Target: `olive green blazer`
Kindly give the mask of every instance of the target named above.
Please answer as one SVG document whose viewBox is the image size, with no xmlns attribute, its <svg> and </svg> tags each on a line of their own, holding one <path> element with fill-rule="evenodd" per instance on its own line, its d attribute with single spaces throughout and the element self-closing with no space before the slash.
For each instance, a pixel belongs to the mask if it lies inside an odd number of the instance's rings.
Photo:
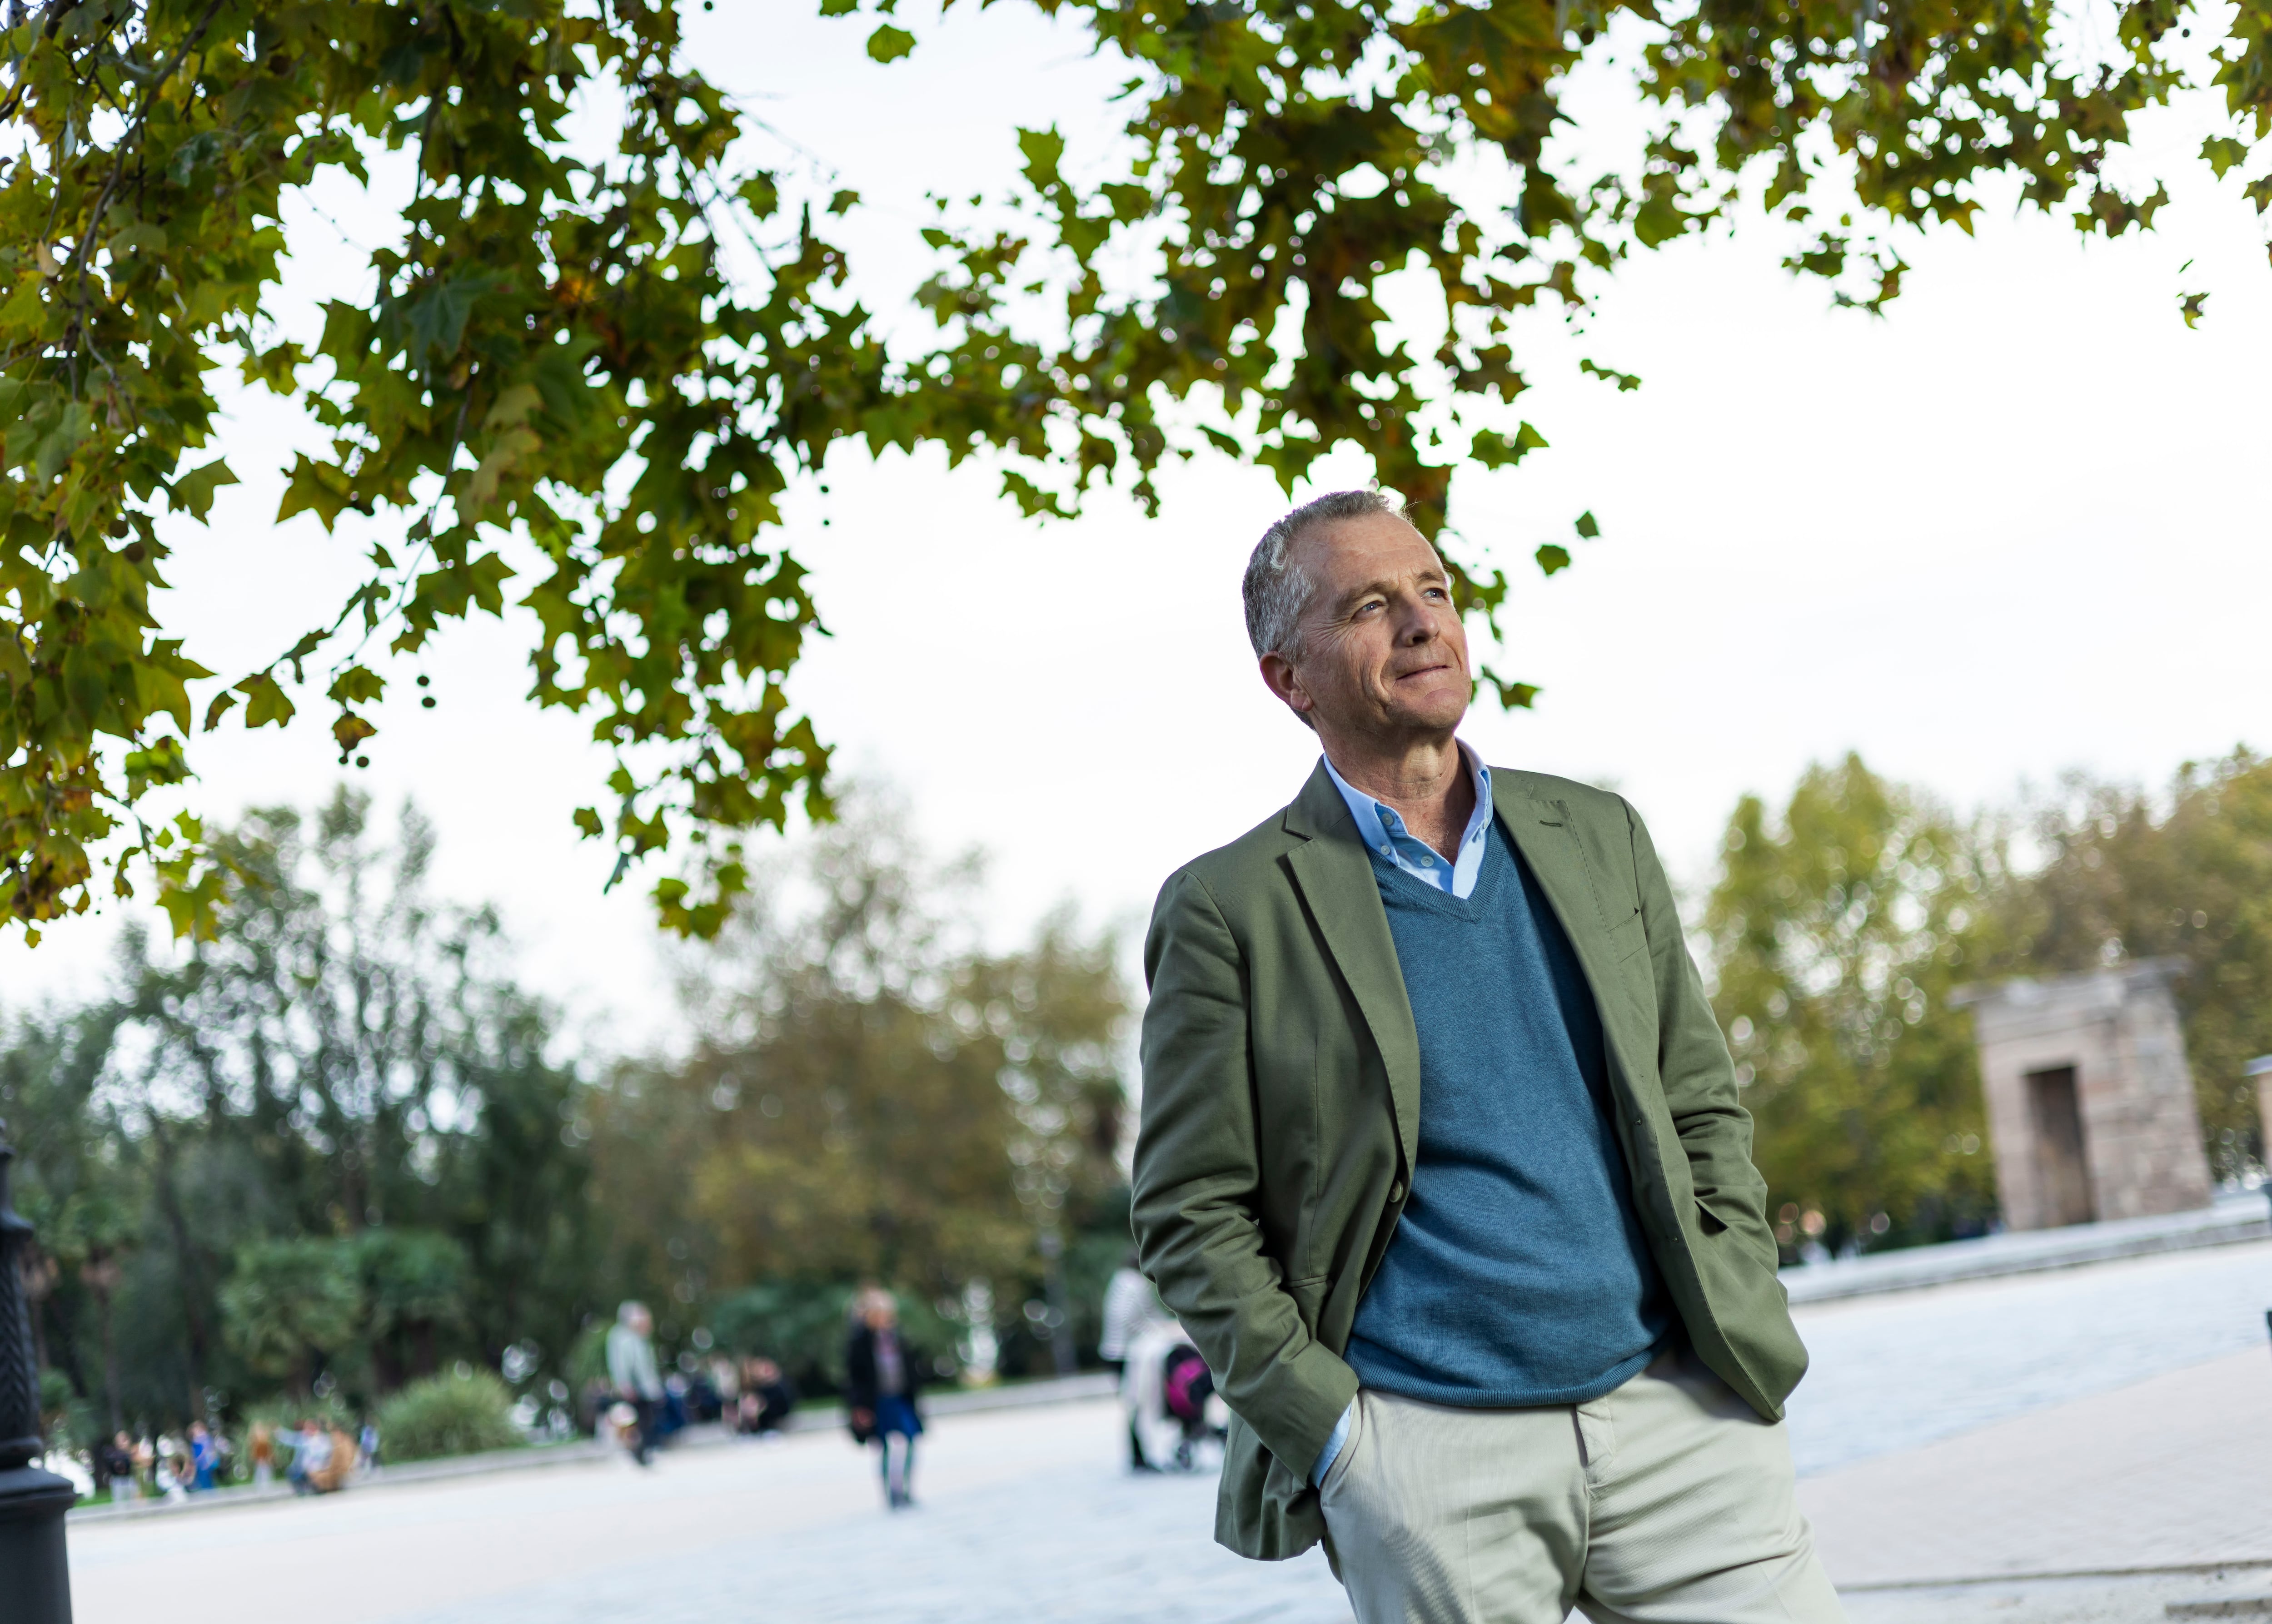
<svg viewBox="0 0 2272 1624">
<path fill-rule="evenodd" d="M 1156 903 L 1145 948 L 1150 1001 L 1142 1025 L 1142 1114 L 1135 1154 L 1133 1223 L 1142 1265 L 1205 1358 L 1233 1415 L 1220 1491 L 1216 1538 L 1242 1555 L 1274 1561 L 1299 1555 L 1325 1532 L 1318 1497 L 1306 1475 L 1359 1385 L 1342 1355 L 1362 1295 L 1394 1234 L 1416 1154 L 1421 1082 L 1417 1039 L 1378 884 L 1347 808 L 1321 763 L 1293 804 L 1233 843 L 1192 861 L 1168 880 Z M 1494 808 L 1567 932 L 1603 1017 L 1615 1119 L 1642 1228 L 1694 1350 L 1763 1417 L 1777 1419 L 1807 1360 L 1790 1319 L 1729 1054 L 1685 941 L 1670 887 L 1642 823 L 1622 798 L 1566 779 L 1492 768 Z"/>
</svg>

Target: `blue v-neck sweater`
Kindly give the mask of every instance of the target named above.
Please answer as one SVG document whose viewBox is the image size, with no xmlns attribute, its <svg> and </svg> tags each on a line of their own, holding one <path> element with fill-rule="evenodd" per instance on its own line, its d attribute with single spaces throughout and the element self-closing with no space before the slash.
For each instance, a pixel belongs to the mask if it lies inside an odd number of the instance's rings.
<svg viewBox="0 0 2272 1624">
<path fill-rule="evenodd" d="M 1364 1386 L 1430 1402 L 1467 1407 L 1581 1403 L 1610 1391 L 1648 1364 L 1672 1323 L 1664 1292 L 1633 1209 L 1628 1176 L 1610 1118 L 1603 1030 L 1592 995 L 1566 935 L 1528 867 L 1494 818 L 1480 875 L 1467 899 L 1449 895 L 1372 859 L 1418 1035 L 1421 1078 L 1416 1163 L 1399 1227 L 1358 1309 L 1346 1357 Z"/>
</svg>

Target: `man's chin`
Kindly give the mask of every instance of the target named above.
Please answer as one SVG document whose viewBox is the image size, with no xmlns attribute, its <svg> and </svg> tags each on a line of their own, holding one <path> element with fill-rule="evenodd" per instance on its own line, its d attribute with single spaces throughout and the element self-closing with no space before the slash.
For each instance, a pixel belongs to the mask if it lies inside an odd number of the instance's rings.
<svg viewBox="0 0 2272 1624">
<path fill-rule="evenodd" d="M 1392 727 L 1420 733 L 1450 733 L 1457 728 L 1469 708 L 1469 697 L 1463 691 L 1455 694 L 1419 697 L 1402 704 L 1392 704 L 1387 711 Z"/>
</svg>

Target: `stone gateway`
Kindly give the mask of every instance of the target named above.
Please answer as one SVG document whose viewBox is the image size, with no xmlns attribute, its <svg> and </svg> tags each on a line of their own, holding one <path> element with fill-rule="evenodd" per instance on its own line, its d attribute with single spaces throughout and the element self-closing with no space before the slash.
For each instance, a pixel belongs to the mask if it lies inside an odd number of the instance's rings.
<svg viewBox="0 0 2272 1624">
<path fill-rule="evenodd" d="M 2183 960 L 2163 957 L 2115 969 L 1959 988 L 1952 1001 L 1973 1009 L 2002 1213 L 2011 1230 L 2029 1230 L 2197 1209 L 2210 1203 L 2211 1188 L 2193 1082 L 2171 983 L 2186 967 Z"/>
</svg>

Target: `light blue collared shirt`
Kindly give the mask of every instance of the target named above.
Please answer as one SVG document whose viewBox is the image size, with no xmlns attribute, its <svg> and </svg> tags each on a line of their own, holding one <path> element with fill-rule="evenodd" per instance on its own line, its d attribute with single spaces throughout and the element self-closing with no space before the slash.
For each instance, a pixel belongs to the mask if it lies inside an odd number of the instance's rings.
<svg viewBox="0 0 2272 1624">
<path fill-rule="evenodd" d="M 1463 741 L 1457 745 L 1475 780 L 1476 804 L 1459 843 L 1455 861 L 1450 862 L 1409 832 L 1397 811 L 1350 786 L 1327 758 L 1326 768 L 1351 812 L 1358 832 L 1367 847 L 1413 877 L 1463 900 L 1472 893 L 1479 875 L 1492 807 L 1489 769 Z"/>
<path fill-rule="evenodd" d="M 1325 766 L 1349 808 L 1361 838 L 1369 849 L 1413 877 L 1463 900 L 1472 893 L 1479 875 L 1486 834 L 1493 811 L 1489 770 L 1476 753 L 1461 741 L 1457 745 L 1475 779 L 1476 804 L 1461 838 L 1455 861 L 1447 863 L 1439 853 L 1409 833 L 1402 818 L 1394 809 L 1349 785 L 1327 757 Z M 1313 1485 L 1319 1485 L 1346 1442 L 1355 1404 L 1344 1412 L 1319 1455 L 1311 1475 Z"/>
</svg>

